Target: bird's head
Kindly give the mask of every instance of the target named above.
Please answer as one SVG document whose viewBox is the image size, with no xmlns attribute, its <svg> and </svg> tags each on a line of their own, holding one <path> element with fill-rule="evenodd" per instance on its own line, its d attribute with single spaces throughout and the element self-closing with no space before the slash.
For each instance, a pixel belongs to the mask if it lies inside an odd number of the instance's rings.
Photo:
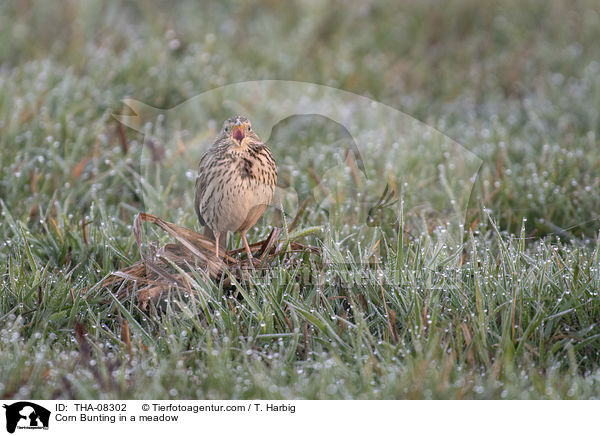
<svg viewBox="0 0 600 436">
<path fill-rule="evenodd" d="M 225 140 L 233 146 L 237 148 L 246 146 L 248 141 L 260 141 L 252 129 L 250 121 L 246 118 L 242 116 L 235 116 L 228 119 L 224 122 L 222 130 L 220 134 L 221 139 Z"/>
</svg>

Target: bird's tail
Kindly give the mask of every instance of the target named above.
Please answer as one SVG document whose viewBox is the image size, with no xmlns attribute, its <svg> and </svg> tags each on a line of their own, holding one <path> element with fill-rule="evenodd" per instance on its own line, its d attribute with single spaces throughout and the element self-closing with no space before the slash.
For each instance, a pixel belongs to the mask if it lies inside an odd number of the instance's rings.
<svg viewBox="0 0 600 436">
<path fill-rule="evenodd" d="M 219 248 L 220 246 L 219 252 L 221 252 L 221 249 L 226 250 L 227 248 L 227 236 L 228 232 L 222 232 L 219 238 Z M 214 234 L 210 228 L 206 224 L 204 227 L 203 235 L 209 238 L 214 241 L 216 241 Z"/>
</svg>

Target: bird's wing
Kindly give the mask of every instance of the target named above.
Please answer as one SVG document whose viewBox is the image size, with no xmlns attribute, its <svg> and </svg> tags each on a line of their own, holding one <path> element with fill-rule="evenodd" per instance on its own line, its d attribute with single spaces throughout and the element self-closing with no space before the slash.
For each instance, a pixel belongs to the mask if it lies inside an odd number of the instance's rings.
<svg viewBox="0 0 600 436">
<path fill-rule="evenodd" d="M 195 209 L 200 225 L 205 226 L 206 222 L 202 216 L 200 209 L 202 199 L 206 190 L 208 183 L 208 176 L 207 163 L 210 158 L 209 153 L 205 153 L 200 160 L 198 170 L 198 174 L 196 179 L 195 190 Z"/>
</svg>

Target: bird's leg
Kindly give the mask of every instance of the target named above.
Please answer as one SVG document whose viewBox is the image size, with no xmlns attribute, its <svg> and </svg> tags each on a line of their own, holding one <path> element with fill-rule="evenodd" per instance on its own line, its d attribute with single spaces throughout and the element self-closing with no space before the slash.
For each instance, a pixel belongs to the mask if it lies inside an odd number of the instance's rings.
<svg viewBox="0 0 600 436">
<path fill-rule="evenodd" d="M 246 237 L 246 232 L 242 232 L 241 235 L 243 241 L 247 254 L 249 260 L 252 261 L 253 257 L 248 243 Z"/>
<path fill-rule="evenodd" d="M 215 254 L 217 258 L 221 258 L 219 256 L 219 248 L 220 232 L 214 232 L 215 240 Z"/>
</svg>

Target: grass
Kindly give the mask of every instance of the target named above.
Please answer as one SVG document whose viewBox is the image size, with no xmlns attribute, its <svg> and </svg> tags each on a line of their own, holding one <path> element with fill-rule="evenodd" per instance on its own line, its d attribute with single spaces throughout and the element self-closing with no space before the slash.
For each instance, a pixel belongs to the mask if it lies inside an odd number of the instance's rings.
<svg viewBox="0 0 600 436">
<path fill-rule="evenodd" d="M 0 48 L 0 394 L 4 398 L 428 398 L 443 399 L 600 398 L 600 267 L 597 212 L 600 204 L 598 169 L 598 45 L 600 13 L 595 2 L 479 2 L 451 1 L 443 13 L 427 2 L 396 6 L 384 4 L 326 7 L 307 1 L 284 7 L 270 2 L 240 7 L 155 4 L 66 2 L 61 13 L 42 2 L 5 2 L 0 7 L 0 40 L 9 42 Z M 366 167 L 376 175 L 362 181 L 375 202 L 386 183 L 397 184 L 397 202 L 387 208 L 378 228 L 366 225 L 365 210 L 346 202 L 310 202 L 301 217 L 301 228 L 331 225 L 331 231 L 310 236 L 310 241 L 324 248 L 322 256 L 306 258 L 298 269 L 275 268 L 237 285 L 243 299 L 235 298 L 199 274 L 188 277 L 198 299 L 173 293 L 158 303 L 155 313 L 141 312 L 134 300 L 118 301 L 97 283 L 111 272 L 140 259 L 131 228 L 136 212 L 154 206 L 164 218 L 192 228 L 195 224 L 186 167 L 196 156 L 174 159 L 168 153 L 156 164 L 143 151 L 144 133 L 119 127 L 112 114 L 122 112 L 122 98 L 131 97 L 160 108 L 170 108 L 201 92 L 228 83 L 266 78 L 288 79 L 324 84 L 366 95 L 407 112 L 462 144 L 482 161 L 471 197 L 459 198 L 467 219 L 458 238 L 449 240 L 434 210 L 446 211 L 446 197 L 419 184 L 435 179 L 439 162 L 417 130 L 400 153 L 389 153 L 389 138 L 375 130 L 373 145 L 360 147 Z M 349 141 L 347 133 L 320 117 L 289 119 L 275 128 L 270 140 L 282 173 L 296 192 L 309 197 L 320 188 L 304 167 L 330 175 L 326 185 L 343 199 L 353 196 L 353 172 L 328 172 L 340 147 Z M 212 120 L 199 120 L 192 139 L 209 142 L 226 109 L 216 107 Z M 272 209 L 253 231 L 252 240 L 266 236 L 272 224 L 283 224 Z M 165 144 L 173 131 L 153 123 L 153 138 Z M 148 239 L 164 243 L 169 239 L 145 226 Z M 140 179 L 154 166 L 154 179 Z M 425 195 L 431 208 L 418 208 Z"/>
</svg>

